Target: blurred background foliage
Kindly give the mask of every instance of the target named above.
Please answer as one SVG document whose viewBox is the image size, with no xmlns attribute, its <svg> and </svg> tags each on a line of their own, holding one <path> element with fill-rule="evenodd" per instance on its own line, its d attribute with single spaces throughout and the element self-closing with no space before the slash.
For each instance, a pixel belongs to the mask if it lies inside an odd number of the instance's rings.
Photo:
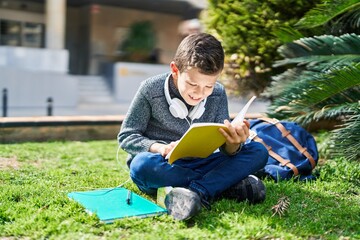
<svg viewBox="0 0 360 240">
<path fill-rule="evenodd" d="M 231 94 L 244 97 L 255 94 L 259 95 L 271 81 L 271 76 L 280 72 L 282 69 L 274 69 L 272 66 L 274 60 L 281 59 L 277 49 L 283 42 L 274 34 L 281 29 L 294 25 L 306 12 L 320 2 L 320 0 L 311 1 L 303 0 L 265 0 L 242 0 L 238 1 L 230 0 L 208 0 L 209 4 L 208 9 L 202 17 L 205 25 L 209 31 L 218 37 L 222 41 L 226 54 L 226 64 L 222 80 L 229 90 Z"/>
<path fill-rule="evenodd" d="M 120 61 L 141 62 L 148 62 L 151 55 L 155 49 L 156 43 L 156 37 L 154 29 L 152 23 L 149 21 L 139 21 L 131 25 L 127 34 L 124 40 L 120 45 L 118 49 L 121 57 Z"/>
</svg>

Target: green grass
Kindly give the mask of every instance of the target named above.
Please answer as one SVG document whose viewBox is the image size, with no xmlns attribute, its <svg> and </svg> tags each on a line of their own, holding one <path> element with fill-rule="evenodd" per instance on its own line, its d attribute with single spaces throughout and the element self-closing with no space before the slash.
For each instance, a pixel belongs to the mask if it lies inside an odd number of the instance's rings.
<svg viewBox="0 0 360 240">
<path fill-rule="evenodd" d="M 360 163 L 350 163 L 340 159 L 328 161 L 322 166 L 317 167 L 316 173 L 320 175 L 317 181 L 305 183 L 289 181 L 277 183 L 270 180 L 264 180 L 267 190 L 267 198 L 263 204 L 251 205 L 245 202 L 239 203 L 225 199 L 215 203 L 210 211 L 204 210 L 197 216 L 186 222 L 176 221 L 167 215 L 141 219 L 133 218 L 119 220 L 112 224 L 104 224 L 98 221 L 96 217 L 88 215 L 80 205 L 67 198 L 67 192 L 114 187 L 128 180 L 128 171 L 125 163 L 126 153 L 120 151 L 119 162 L 116 161 L 117 141 L 92 141 L 90 142 L 63 142 L 6 144 L 0 145 L 0 237 L 14 239 L 22 238 L 31 239 L 360 239 Z M 283 215 L 274 214 L 272 208 L 283 195 L 289 198 L 289 204 Z M 124 186 L 141 194 L 133 183 L 129 182 Z"/>
</svg>

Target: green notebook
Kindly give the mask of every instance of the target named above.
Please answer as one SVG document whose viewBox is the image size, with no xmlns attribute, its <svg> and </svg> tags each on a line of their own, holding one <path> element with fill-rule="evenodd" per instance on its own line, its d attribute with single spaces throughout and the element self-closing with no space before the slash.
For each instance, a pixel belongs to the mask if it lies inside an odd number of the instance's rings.
<svg viewBox="0 0 360 240">
<path fill-rule="evenodd" d="M 109 188 L 107 189 L 100 189 L 91 191 L 79 192 L 72 192 L 68 194 L 68 197 L 80 203 L 91 214 L 96 214 L 101 221 L 108 223 L 110 223 L 117 219 L 128 217 L 145 217 L 163 214 L 167 212 L 165 209 L 157 205 L 149 200 L 134 193 L 124 188 Z"/>
</svg>

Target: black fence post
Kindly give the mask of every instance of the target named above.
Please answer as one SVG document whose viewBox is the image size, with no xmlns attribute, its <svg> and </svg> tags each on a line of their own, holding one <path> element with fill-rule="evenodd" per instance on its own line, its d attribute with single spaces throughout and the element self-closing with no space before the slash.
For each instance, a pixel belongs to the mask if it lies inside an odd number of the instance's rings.
<svg viewBox="0 0 360 240">
<path fill-rule="evenodd" d="M 53 112 L 53 99 L 50 97 L 48 97 L 47 100 L 47 116 L 52 116 Z"/>
<path fill-rule="evenodd" d="M 2 92 L 2 115 L 3 117 L 7 117 L 7 105 L 8 95 L 7 90 L 5 87 Z"/>
</svg>

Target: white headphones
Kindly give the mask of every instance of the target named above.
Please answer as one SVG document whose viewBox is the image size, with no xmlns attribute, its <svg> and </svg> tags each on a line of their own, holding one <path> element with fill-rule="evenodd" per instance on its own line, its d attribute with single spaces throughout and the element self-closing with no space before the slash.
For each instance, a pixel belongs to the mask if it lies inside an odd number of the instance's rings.
<svg viewBox="0 0 360 240">
<path fill-rule="evenodd" d="M 165 79 L 164 90 L 166 99 L 169 105 L 169 110 L 174 117 L 182 119 L 186 119 L 186 117 L 188 117 L 192 120 L 197 119 L 201 117 L 205 110 L 205 107 L 206 99 L 202 100 L 198 105 L 194 106 L 194 108 L 189 113 L 187 108 L 186 106 L 180 99 L 176 98 L 171 99 L 169 91 L 169 79 L 171 75 L 170 75 Z"/>
</svg>

